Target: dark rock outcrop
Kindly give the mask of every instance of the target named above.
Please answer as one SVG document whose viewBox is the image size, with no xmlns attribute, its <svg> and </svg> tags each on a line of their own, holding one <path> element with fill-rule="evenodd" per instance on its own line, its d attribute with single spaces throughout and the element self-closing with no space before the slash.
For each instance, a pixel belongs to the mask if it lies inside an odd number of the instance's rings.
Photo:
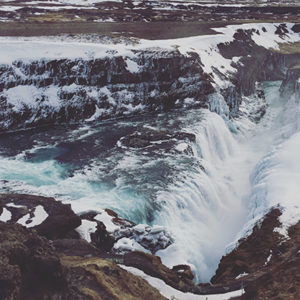
<svg viewBox="0 0 300 300">
<path fill-rule="evenodd" d="M 252 233 L 247 237 L 239 242 L 239 244 L 233 251 L 222 258 L 215 276 L 211 279 L 213 283 L 224 284 L 230 285 L 239 282 L 245 289 L 245 294 L 237 299 L 247 299 L 251 300 L 268 299 L 298 299 L 300 294 L 300 279 L 298 275 L 298 270 L 300 266 L 300 257 L 299 253 L 300 245 L 300 222 L 288 229 L 288 239 L 284 236 L 280 235 L 275 229 L 281 226 L 279 219 L 281 212 L 278 208 L 274 208 L 255 226 Z"/>
<path fill-rule="evenodd" d="M 156 277 L 161 279 L 169 285 L 173 287 L 181 290 L 186 292 L 191 290 L 194 285 L 192 280 L 193 276 L 187 266 L 184 267 L 187 276 L 184 276 L 178 271 L 184 268 L 182 265 L 178 268 L 174 268 L 172 270 L 163 265 L 159 257 L 141 252 L 135 251 L 137 252 L 132 252 L 124 255 L 124 264 L 127 266 L 131 266 L 140 269 L 150 276 Z"/>
<path fill-rule="evenodd" d="M 135 248 L 127 245 L 127 243 L 135 243 L 153 254 L 154 254 L 159 250 L 165 249 L 173 243 L 173 239 L 167 231 L 161 226 L 151 226 L 144 224 L 136 224 L 126 219 L 119 217 L 117 213 L 109 209 L 105 209 L 105 213 L 112 218 L 111 221 L 115 225 L 115 229 L 112 233 L 107 231 L 105 224 L 97 219 L 98 211 L 91 211 L 81 214 L 80 216 L 82 220 L 88 220 L 95 223 L 96 227 L 96 230 L 90 234 L 90 239 L 92 244 L 103 252 L 110 252 L 117 255 L 122 255 L 129 252 L 134 251 Z M 125 240 L 125 244 L 121 242 Z"/>
<path fill-rule="evenodd" d="M 163 141 L 161 142 L 168 141 L 169 141 L 173 139 L 181 141 L 185 141 L 186 140 L 190 142 L 195 142 L 196 138 L 194 134 L 185 132 L 180 132 L 174 133 L 166 131 L 160 131 L 152 129 L 147 128 L 140 131 L 134 132 L 134 133 L 123 138 L 121 140 L 122 145 L 132 148 L 143 148 L 149 146 L 154 142 Z"/>
<path fill-rule="evenodd" d="M 288 69 L 293 67 L 296 62 L 299 61 L 300 55 L 296 53 L 282 53 L 279 51 L 270 50 L 256 44 L 252 38 L 252 34 L 259 34 L 253 29 L 245 30 L 239 29 L 234 35 L 234 40 L 229 43 L 220 43 L 218 46 L 220 52 L 222 56 L 228 59 L 232 59 L 234 57 L 242 57 L 238 63 L 232 63 L 237 70 L 237 73 L 231 74 L 231 79 L 230 79 L 234 86 L 221 91 L 233 115 L 237 114 L 242 95 L 248 96 L 256 93 L 256 82 L 267 81 L 284 80 Z M 286 24 L 279 24 L 275 33 L 281 36 L 287 31 Z"/>
<path fill-rule="evenodd" d="M 58 257 L 53 249 L 45 238 L 39 236 L 35 233 L 26 229 L 20 225 L 16 224 L 7 224 L 0 221 L 0 254 L 1 258 L 0 269 L 0 298 L 5 300 L 8 299 L 43 299 L 46 295 L 55 298 L 56 294 L 61 294 L 66 284 L 63 274 L 63 270 Z"/>
<path fill-rule="evenodd" d="M 61 203 L 53 198 L 32 195 L 12 194 L 0 194 L 0 198 L 3 208 L 7 209 L 12 215 L 9 222 L 14 223 L 18 222 L 23 217 L 27 215 L 28 216 L 27 221 L 24 221 L 26 226 L 28 226 L 34 229 L 41 235 L 51 239 L 65 238 L 69 236 L 76 237 L 78 238 L 78 234 L 73 230 L 81 224 L 81 219 L 72 210 L 70 205 Z M 37 225 L 31 224 L 38 213 L 35 211 L 37 207 L 42 207 L 46 214 L 41 222 L 39 221 Z"/>
<path fill-rule="evenodd" d="M 120 300 L 131 299 L 135 300 L 148 299 L 165 299 L 158 291 L 141 278 L 135 276 L 120 268 L 113 262 L 97 257 L 97 250 L 83 241 L 73 240 L 61 240 L 54 243 L 60 253 L 67 251 L 67 254 L 76 254 L 81 256 L 58 255 L 47 239 L 41 237 L 33 230 L 27 229 L 17 224 L 9 224 L 0 222 L 0 296 L 1 300 L 15 300 L 24 299 L 38 300 L 43 299 L 56 300 L 75 299 L 73 300 L 111 299 Z M 91 257 L 81 257 L 88 254 Z"/>
<path fill-rule="evenodd" d="M 280 209 L 274 209 L 265 216 L 265 218 L 254 227 L 252 234 L 243 240 L 239 241 L 239 246 L 230 253 L 222 258 L 215 276 L 210 280 L 214 283 L 226 283 L 234 280 L 239 275 L 244 273 L 248 274 L 253 273 L 263 267 L 270 253 L 273 253 L 273 257 L 279 250 L 277 248 L 283 238 L 278 232 L 274 232 L 273 229 L 281 225 L 277 218 L 281 215 Z"/>
<path fill-rule="evenodd" d="M 122 147 L 126 147 L 136 149 L 142 149 L 147 147 L 147 151 L 170 153 L 176 154 L 179 153 L 183 153 L 187 155 L 193 155 L 192 143 L 196 142 L 196 137 L 194 134 L 185 132 L 174 132 L 162 130 L 157 130 L 148 128 L 144 128 L 131 134 L 121 138 L 119 142 Z"/>
</svg>

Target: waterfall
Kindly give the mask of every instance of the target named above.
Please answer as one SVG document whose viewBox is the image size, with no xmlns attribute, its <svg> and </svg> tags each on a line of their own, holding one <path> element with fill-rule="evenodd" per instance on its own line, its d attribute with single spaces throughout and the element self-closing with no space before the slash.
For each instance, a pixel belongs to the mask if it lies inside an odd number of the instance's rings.
<svg viewBox="0 0 300 300">
<path fill-rule="evenodd" d="M 281 219 L 288 226 L 288 220 L 296 221 L 298 217 L 299 173 L 300 168 L 298 155 L 300 142 L 299 129 L 300 112 L 298 100 L 294 95 L 291 99 L 280 99 L 279 88 L 280 83 L 265 83 L 266 99 L 269 106 L 263 119 L 257 124 L 251 119 L 251 112 L 263 105 L 260 99 L 245 98 L 240 109 L 240 116 L 230 121 L 224 100 L 220 97 L 211 99 L 211 109 L 220 114 L 204 109 L 170 111 L 166 113 L 105 122 L 95 125 L 86 125 L 77 127 L 48 129 L 47 134 L 42 130 L 26 131 L 1 137 L 0 177 L 2 191 L 10 191 L 54 196 L 59 200 L 70 203 L 76 212 L 92 209 L 112 208 L 122 216 L 138 223 L 146 223 L 164 226 L 174 237 L 174 243 L 167 248 L 156 253 L 167 266 L 185 263 L 190 264 L 198 281 L 208 281 L 214 273 L 222 255 L 236 244 L 228 245 L 249 231 L 257 219 L 272 206 L 280 204 L 286 209 Z M 145 127 L 161 130 L 192 132 L 196 137 L 196 141 L 190 144 L 193 153 L 173 153 L 159 146 L 161 142 L 156 142 L 157 148 L 150 150 L 146 148 L 140 149 L 120 148 L 117 143 L 123 136 Z M 181 145 L 175 149 L 185 148 Z"/>
<path fill-rule="evenodd" d="M 202 122 L 190 128 L 197 136 L 196 154 L 201 167 L 197 173 L 192 173 L 187 170 L 182 174 L 183 180 L 170 187 L 165 191 L 159 193 L 157 200 L 164 203 L 164 209 L 157 214 L 155 222 L 169 228 L 175 237 L 175 244 L 159 253 L 164 263 L 170 266 L 176 261 L 190 264 L 197 275 L 197 279 L 201 281 L 208 281 L 215 271 L 221 257 L 224 253 L 227 245 L 233 240 L 243 224 L 246 216 L 246 206 L 245 197 L 250 188 L 248 177 L 253 162 L 247 158 L 248 152 L 229 129 L 222 117 L 215 113 L 206 111 Z"/>
</svg>

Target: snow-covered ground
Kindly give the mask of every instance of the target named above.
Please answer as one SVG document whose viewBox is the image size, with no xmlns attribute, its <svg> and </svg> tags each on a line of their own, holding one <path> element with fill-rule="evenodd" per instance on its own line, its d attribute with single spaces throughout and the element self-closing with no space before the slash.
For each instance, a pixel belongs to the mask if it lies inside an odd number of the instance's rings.
<svg viewBox="0 0 300 300">
<path fill-rule="evenodd" d="M 0 63 L 5 64 L 10 64 L 16 60 L 33 61 L 33 60 L 66 58 L 71 59 L 81 58 L 86 60 L 105 57 L 120 56 L 127 58 L 128 70 L 134 73 L 139 71 L 139 67 L 134 59 L 135 55 L 135 50 L 144 50 L 148 49 L 160 51 L 166 50 L 170 51 L 177 50 L 186 56 L 190 53 L 195 53 L 199 54 L 205 72 L 212 75 L 215 82 L 219 87 L 224 87 L 232 84 L 224 78 L 230 77 L 230 73 L 236 72 L 236 70 L 231 64 L 238 62 L 238 58 L 229 59 L 225 59 L 220 53 L 217 45 L 221 43 L 227 43 L 234 40 L 234 35 L 238 29 L 242 29 L 247 30 L 254 29 L 251 38 L 258 45 L 268 48 L 279 49 L 279 43 L 290 43 L 300 41 L 300 34 L 292 31 L 293 24 L 287 24 L 288 33 L 282 36 L 274 33 L 280 24 L 268 23 L 255 24 L 231 25 L 221 28 L 214 29 L 220 34 L 214 35 L 200 36 L 169 40 L 140 40 L 136 45 L 89 43 L 83 42 L 81 43 L 69 41 L 70 42 L 63 42 L 59 39 L 51 38 L 22 38 L 0 37 Z"/>
<path fill-rule="evenodd" d="M 158 289 L 161 294 L 168 299 L 173 300 L 171 299 L 184 300 L 228 300 L 234 297 L 243 295 L 244 291 L 243 289 L 235 291 L 222 294 L 202 295 L 198 295 L 190 293 L 185 293 L 175 289 L 167 284 L 162 280 L 154 277 L 149 276 L 140 270 L 135 268 L 122 265 L 118 265 L 122 268 L 134 275 L 139 276 L 146 280 L 149 284 Z"/>
</svg>

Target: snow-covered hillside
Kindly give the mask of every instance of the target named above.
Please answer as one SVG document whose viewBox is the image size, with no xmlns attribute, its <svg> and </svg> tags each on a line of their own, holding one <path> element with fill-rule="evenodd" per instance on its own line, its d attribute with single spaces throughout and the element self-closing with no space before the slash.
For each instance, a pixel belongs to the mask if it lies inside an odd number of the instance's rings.
<svg viewBox="0 0 300 300">
<path fill-rule="evenodd" d="M 209 106 L 211 94 L 218 93 L 221 102 L 225 100 L 232 114 L 236 113 L 243 93 L 252 93 L 255 88 L 255 80 L 262 76 L 258 69 L 245 88 L 240 82 L 241 87 L 236 87 L 236 82 L 249 75 L 244 70 L 251 59 L 255 60 L 256 54 L 252 51 L 256 47 L 258 52 L 264 51 L 262 63 L 272 64 L 267 49 L 279 50 L 279 43 L 295 42 L 300 40 L 299 33 L 295 32 L 293 24 L 284 25 L 274 24 L 248 24 L 244 25 L 234 25 L 216 29 L 220 34 L 209 36 L 203 36 L 161 41 L 139 40 L 135 45 L 90 43 L 69 41 L 63 43 L 59 40 L 44 38 L 1 38 L 0 59 L 1 69 L 1 130 L 34 126 L 40 124 L 86 121 L 90 121 L 147 111 L 175 107 Z M 236 56 L 237 49 L 244 49 L 244 43 L 251 47 L 248 53 Z M 274 71 L 269 74 L 264 71 L 264 76 L 275 76 Z M 228 58 L 228 48 L 233 54 Z M 239 38 L 238 33 L 243 34 Z"/>
</svg>

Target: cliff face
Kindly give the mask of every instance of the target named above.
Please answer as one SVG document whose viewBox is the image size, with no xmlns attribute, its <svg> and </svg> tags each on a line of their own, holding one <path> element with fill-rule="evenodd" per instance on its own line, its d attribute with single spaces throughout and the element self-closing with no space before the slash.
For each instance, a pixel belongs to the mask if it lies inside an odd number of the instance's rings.
<svg viewBox="0 0 300 300">
<path fill-rule="evenodd" d="M 241 95 L 249 96 L 256 92 L 256 82 L 282 80 L 285 87 L 288 84 L 293 85 L 298 78 L 293 70 L 295 63 L 296 65 L 300 58 L 300 53 L 283 53 L 265 48 L 256 44 L 252 37 L 253 33 L 258 33 L 253 29 L 247 30 L 238 30 L 234 35 L 234 40 L 229 43 L 222 43 L 218 45 L 221 55 L 227 59 L 233 59 L 232 65 L 237 69 L 237 72 L 233 74 L 231 80 L 233 84 L 235 94 L 230 97 L 229 95 L 225 96 L 226 101 L 231 109 L 232 113 L 238 110 Z M 277 28 L 279 37 L 286 32 L 286 27 L 282 24 Z M 290 86 L 286 88 L 293 92 Z M 234 58 L 239 58 L 239 60 L 235 62 Z"/>
<path fill-rule="evenodd" d="M 272 51 L 267 48 L 276 41 L 288 41 L 297 39 L 296 27 L 291 28 L 284 24 L 280 25 L 259 26 L 255 29 L 248 25 L 243 28 L 224 28 L 221 36 L 212 36 L 210 40 L 203 39 L 177 40 L 162 42 L 161 48 L 155 47 L 155 43 L 147 41 L 145 45 L 115 46 L 111 49 L 106 45 L 97 46 L 74 44 L 56 48 L 51 44 L 55 49 L 50 56 L 45 45 L 42 54 L 37 55 L 33 52 L 32 56 L 26 52 L 39 50 L 28 48 L 25 52 L 27 58 L 19 59 L 24 54 L 12 46 L 2 51 L 9 56 L 13 52 L 19 53 L 0 65 L 0 131 L 53 124 L 100 120 L 150 111 L 160 111 L 174 108 L 209 107 L 210 94 L 217 93 L 223 97 L 232 115 L 237 113 L 243 96 L 254 94 L 256 81 L 271 80 L 281 80 L 285 78 L 285 74 L 299 56 L 297 53 L 291 54 Z M 269 40 L 266 45 L 261 41 L 265 38 Z M 73 56 L 72 51 L 80 53 Z M 70 59 L 65 57 L 70 53 Z M 60 50 L 66 54 L 61 55 Z M 187 46 L 190 40 L 191 46 Z"/>
<path fill-rule="evenodd" d="M 300 265 L 299 238 L 300 222 L 288 229 L 288 239 L 279 234 L 276 230 L 280 224 L 279 218 L 282 212 L 278 209 L 274 208 L 259 222 L 255 226 L 252 233 L 248 237 L 241 240 L 239 246 L 230 253 L 222 258 L 215 275 L 212 279 L 212 283 L 227 284 L 239 283 L 245 287 L 245 295 L 236 299 L 298 299 L 300 294 L 298 270 Z"/>
<path fill-rule="evenodd" d="M 162 52 L 148 51 L 135 53 L 135 60 L 120 56 L 105 57 L 101 59 L 84 60 L 80 59 L 43 60 L 26 62 L 27 61 L 15 61 L 10 65 L 1 65 L 0 76 L 1 104 L 0 125 L 1 129 L 12 129 L 56 123 L 76 122 L 86 120 L 103 119 L 148 111 L 169 109 L 175 107 L 183 107 L 186 103 L 185 99 L 193 99 L 196 106 L 205 106 L 207 95 L 214 91 L 207 75 L 203 73 L 199 56 L 195 55 L 185 56 L 176 51 L 168 51 Z"/>
<path fill-rule="evenodd" d="M 293 95 L 294 94 L 296 98 L 299 98 L 300 96 L 300 66 L 298 65 L 296 65 L 287 71 L 286 76 L 282 83 L 280 90 L 281 94 L 284 96 L 289 97 Z"/>
</svg>

